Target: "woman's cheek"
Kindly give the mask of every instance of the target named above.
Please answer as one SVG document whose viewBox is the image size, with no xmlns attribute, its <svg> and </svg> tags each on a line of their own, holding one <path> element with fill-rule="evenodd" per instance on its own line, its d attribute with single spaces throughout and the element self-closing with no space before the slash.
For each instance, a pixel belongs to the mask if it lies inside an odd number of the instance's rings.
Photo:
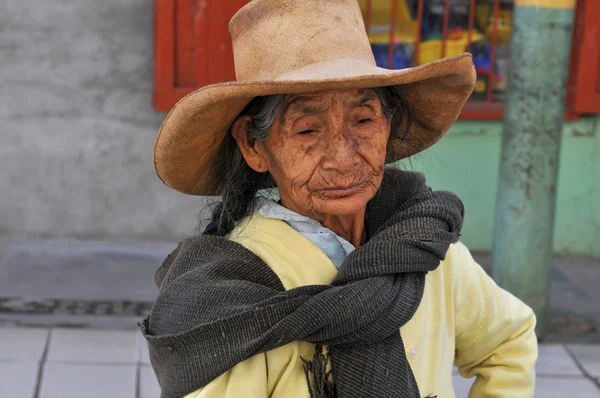
<svg viewBox="0 0 600 398">
<path fill-rule="evenodd" d="M 366 159 L 371 166 L 379 168 L 380 164 L 385 163 L 386 154 L 387 148 L 387 139 L 382 139 L 381 135 L 379 135 L 367 140 L 363 140 L 360 144 L 360 151 L 362 152 L 362 156 Z"/>
</svg>

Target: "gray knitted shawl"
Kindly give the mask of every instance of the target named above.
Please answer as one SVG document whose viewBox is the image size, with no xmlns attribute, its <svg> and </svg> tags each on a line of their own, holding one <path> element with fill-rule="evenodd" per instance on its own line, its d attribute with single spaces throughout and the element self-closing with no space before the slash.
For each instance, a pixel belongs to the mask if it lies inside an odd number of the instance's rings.
<svg viewBox="0 0 600 398">
<path fill-rule="evenodd" d="M 407 360 L 399 329 L 412 318 L 422 298 L 426 272 L 436 269 L 451 243 L 457 242 L 462 223 L 463 207 L 457 196 L 447 192 L 431 192 L 421 174 L 386 169 L 381 189 L 366 207 L 366 242 L 347 257 L 331 285 L 312 285 L 286 290 L 277 276 L 260 258 L 240 245 L 221 237 L 203 236 L 183 241 L 156 272 L 160 292 L 149 316 L 140 325 L 149 345 L 150 357 L 162 391 L 161 398 L 179 398 L 202 387 L 237 364 L 253 356 L 299 340 L 329 346 L 337 394 L 339 398 L 358 397 L 421 397 L 415 379 Z"/>
</svg>

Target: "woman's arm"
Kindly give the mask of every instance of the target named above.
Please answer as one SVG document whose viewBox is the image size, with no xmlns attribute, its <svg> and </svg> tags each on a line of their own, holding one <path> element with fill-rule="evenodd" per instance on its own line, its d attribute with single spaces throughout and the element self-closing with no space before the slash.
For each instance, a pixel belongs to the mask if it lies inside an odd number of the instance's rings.
<svg viewBox="0 0 600 398">
<path fill-rule="evenodd" d="M 499 287 L 474 260 L 466 247 L 459 243 L 452 246 L 448 253 L 452 255 L 452 268 L 454 272 L 454 296 L 456 347 L 455 363 L 461 375 L 468 378 L 477 376 L 470 393 L 469 397 L 533 397 L 535 382 L 535 364 L 537 357 L 537 342 L 535 332 L 536 319 L 532 310 L 516 297 Z"/>
</svg>

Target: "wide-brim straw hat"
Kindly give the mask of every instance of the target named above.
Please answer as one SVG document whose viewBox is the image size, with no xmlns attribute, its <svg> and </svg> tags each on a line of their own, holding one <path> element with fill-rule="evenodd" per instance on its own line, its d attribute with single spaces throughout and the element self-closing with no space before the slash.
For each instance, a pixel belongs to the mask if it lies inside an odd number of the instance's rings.
<svg viewBox="0 0 600 398">
<path fill-rule="evenodd" d="M 154 159 L 157 175 L 168 186 L 183 193 L 198 195 L 215 195 L 216 181 L 212 181 L 211 169 L 232 123 L 254 97 L 275 94 L 295 94 L 337 89 L 366 88 L 400 85 L 403 93 L 412 107 L 414 120 L 408 135 L 417 145 L 404 146 L 401 142 L 391 143 L 395 148 L 395 157 L 388 156 L 386 162 L 392 162 L 415 154 L 431 146 L 439 140 L 456 120 L 474 87 L 476 75 L 470 54 L 465 54 L 402 70 L 392 70 L 377 68 L 357 0 L 253 0 L 237 12 L 230 24 L 237 81 L 218 84 L 200 88 L 179 101 L 167 116 L 159 132 L 155 146 Z"/>
</svg>

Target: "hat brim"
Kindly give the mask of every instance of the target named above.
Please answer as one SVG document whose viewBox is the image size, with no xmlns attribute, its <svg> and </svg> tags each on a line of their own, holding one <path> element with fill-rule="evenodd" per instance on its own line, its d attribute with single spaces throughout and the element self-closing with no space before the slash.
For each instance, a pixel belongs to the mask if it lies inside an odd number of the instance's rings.
<svg viewBox="0 0 600 398">
<path fill-rule="evenodd" d="M 355 60 L 340 60 L 313 65 L 292 72 L 271 81 L 243 82 L 228 82 L 200 88 L 180 100 L 168 114 L 159 131 L 154 151 L 154 163 L 158 177 L 168 186 L 183 193 L 194 195 L 216 195 L 210 171 L 221 145 L 233 121 L 253 98 L 266 95 L 306 93 L 337 89 L 366 88 L 401 85 L 403 93 L 413 109 L 413 121 L 408 136 L 417 144 L 406 147 L 397 142 L 396 157 L 386 159 L 389 163 L 413 155 L 428 148 L 439 140 L 456 120 L 474 88 L 476 75 L 470 54 L 464 54 L 403 70 L 390 70 L 377 67 L 369 63 Z"/>
</svg>

